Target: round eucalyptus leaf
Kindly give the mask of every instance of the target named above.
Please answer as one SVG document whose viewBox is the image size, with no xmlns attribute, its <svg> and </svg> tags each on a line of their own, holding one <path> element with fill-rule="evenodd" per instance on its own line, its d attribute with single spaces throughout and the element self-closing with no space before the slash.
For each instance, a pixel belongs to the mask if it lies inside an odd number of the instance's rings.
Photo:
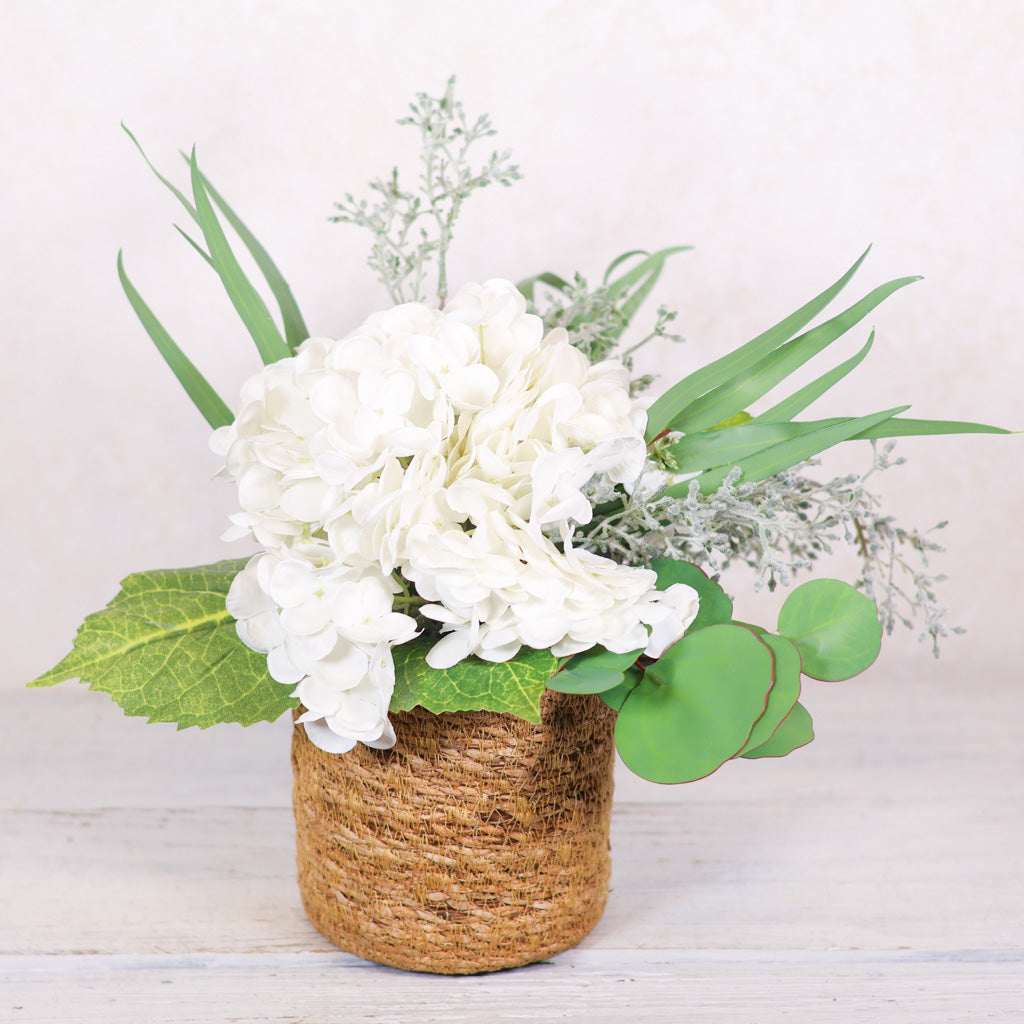
<svg viewBox="0 0 1024 1024">
<path fill-rule="evenodd" d="M 766 757 L 782 757 L 796 749 L 811 742 L 814 737 L 811 717 L 802 704 L 797 703 L 767 742 L 756 748 L 741 753 L 744 758 L 755 759 Z"/>
<path fill-rule="evenodd" d="M 573 657 L 564 668 L 548 681 L 548 688 L 564 693 L 583 694 L 599 693 L 617 686 L 623 682 L 624 674 L 643 652 L 639 649 L 625 654 L 615 654 L 598 645 Z"/>
<path fill-rule="evenodd" d="M 882 630 L 874 602 L 844 582 L 833 579 L 819 579 L 807 582 L 793 590 L 784 603 L 779 615 L 778 632 L 792 641 L 800 653 L 805 674 L 815 679 L 833 681 L 848 679 L 869 667 L 879 654 Z"/>
<path fill-rule="evenodd" d="M 665 590 L 675 583 L 683 583 L 692 587 L 698 594 L 700 603 L 698 614 L 687 630 L 688 634 L 711 625 L 731 622 L 733 610 L 732 602 L 718 583 L 707 576 L 697 565 L 680 560 L 659 558 L 652 560 L 651 567 L 657 574 L 657 590 Z"/>
<path fill-rule="evenodd" d="M 754 724 L 764 711 L 772 681 L 772 653 L 750 629 L 730 624 L 717 624 L 685 636 L 647 669 L 641 682 L 624 698 L 615 727 L 616 746 L 625 764 L 637 774 L 654 782 L 677 783 L 696 780 L 710 774 L 744 747 Z"/>
<path fill-rule="evenodd" d="M 758 635 L 773 653 L 774 683 L 768 695 L 768 702 L 764 712 L 754 725 L 749 738 L 739 754 L 743 755 L 768 742 L 784 720 L 791 712 L 799 697 L 801 688 L 801 662 L 799 653 L 793 643 L 786 638 L 765 633 Z"/>
</svg>

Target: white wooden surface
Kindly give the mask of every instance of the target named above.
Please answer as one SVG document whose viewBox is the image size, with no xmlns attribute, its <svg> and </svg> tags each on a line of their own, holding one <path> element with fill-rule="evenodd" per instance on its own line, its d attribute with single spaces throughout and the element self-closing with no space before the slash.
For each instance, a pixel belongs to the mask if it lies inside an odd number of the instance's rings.
<svg viewBox="0 0 1024 1024">
<path fill-rule="evenodd" d="M 365 963 L 331 948 L 304 919 L 294 881 L 286 725 L 180 733 L 126 719 L 105 698 L 70 684 L 43 692 L 4 686 L 0 763 L 2 786 L 0 846 L 0 1019 L 21 1022 L 366 1022 L 703 1021 L 711 1023 L 1024 1021 L 1024 709 L 1019 678 L 997 667 L 969 675 L 957 657 L 935 664 L 922 651 L 916 660 L 884 663 L 858 684 L 818 685 L 808 695 L 820 739 L 785 761 L 733 764 L 699 785 L 668 789 L 620 776 L 613 827 L 614 876 L 606 917 L 581 946 L 547 963 L 487 977 L 445 978 L 407 974 Z"/>
</svg>

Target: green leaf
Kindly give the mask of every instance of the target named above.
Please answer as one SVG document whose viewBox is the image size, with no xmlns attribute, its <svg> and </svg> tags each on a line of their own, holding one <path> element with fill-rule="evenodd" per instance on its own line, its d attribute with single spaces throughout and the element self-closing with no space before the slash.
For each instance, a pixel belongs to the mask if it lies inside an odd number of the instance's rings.
<svg viewBox="0 0 1024 1024">
<path fill-rule="evenodd" d="M 744 367 L 729 379 L 695 400 L 678 413 L 669 424 L 670 429 L 689 433 L 706 428 L 746 408 L 780 383 L 812 358 L 834 342 L 894 292 L 921 279 L 917 277 L 906 277 L 880 286 L 845 311 L 799 337 L 780 346 L 760 359 Z"/>
<path fill-rule="evenodd" d="M 792 641 L 800 652 L 804 673 L 816 679 L 833 681 L 850 678 L 869 667 L 879 654 L 882 630 L 874 602 L 844 582 L 832 579 L 816 579 L 802 584 L 789 594 L 780 611 L 777 631 Z"/>
<path fill-rule="evenodd" d="M 637 666 L 633 666 L 624 673 L 623 681 L 613 688 L 601 692 L 597 695 L 610 707 L 616 711 L 620 710 L 625 700 L 639 684 L 643 677 L 643 671 Z"/>
<path fill-rule="evenodd" d="M 765 757 L 779 757 L 786 756 L 794 750 L 811 742 L 814 738 L 812 718 L 802 704 L 797 703 L 767 742 L 758 747 L 744 751 L 741 756 L 745 758 L 754 759 Z"/>
<path fill-rule="evenodd" d="M 122 589 L 104 610 L 88 616 L 78 631 L 72 651 L 55 667 L 29 685 L 46 687 L 77 676 L 93 690 L 108 693 L 129 715 L 146 717 L 152 722 L 177 722 L 179 728 L 234 722 L 245 725 L 275 719 L 299 703 L 291 695 L 292 687 L 275 682 L 267 672 L 266 655 L 248 649 L 236 634 L 235 621 L 224 606 L 228 587 L 247 560 L 241 559 L 181 570 L 161 570 L 131 575 L 122 582 Z"/>
<path fill-rule="evenodd" d="M 766 633 L 759 633 L 759 638 L 772 650 L 774 682 L 769 692 L 767 705 L 762 715 L 755 723 L 747 742 L 737 756 L 760 747 L 769 741 L 792 710 L 800 695 L 801 687 L 801 661 L 799 652 L 793 643 L 785 638 Z"/>
<path fill-rule="evenodd" d="M 193 148 L 190 162 L 192 187 L 198 224 L 204 236 L 214 268 L 217 272 L 231 301 L 253 339 L 264 363 L 268 364 L 288 357 L 291 353 L 258 293 L 246 277 L 232 251 L 207 193 Z"/>
<path fill-rule="evenodd" d="M 665 431 L 674 418 L 692 402 L 711 389 L 731 379 L 752 363 L 779 347 L 823 311 L 847 284 L 868 254 L 870 246 L 840 279 L 798 310 L 752 340 L 692 373 L 672 387 L 649 408 L 646 438 L 650 441 Z"/>
<path fill-rule="evenodd" d="M 772 682 L 772 656 L 770 650 L 752 631 L 735 624 L 713 625 L 683 637 L 647 669 L 640 684 L 626 697 L 618 716 L 615 731 L 616 746 L 625 764 L 634 772 L 654 782 L 677 783 L 696 780 L 709 774 L 743 748 L 757 719 L 763 714 Z"/>
<path fill-rule="evenodd" d="M 623 318 L 623 325 L 615 334 L 621 334 L 656 285 L 668 257 L 677 253 L 693 249 L 688 246 L 678 246 L 661 250 L 649 256 L 636 267 L 607 286 L 609 294 L 614 296 L 622 292 L 627 292 L 635 286 L 635 289 L 622 304 L 619 310 Z"/>
<path fill-rule="evenodd" d="M 538 283 L 543 283 L 554 289 L 563 293 L 568 293 L 572 287 L 569 282 L 551 272 L 544 272 L 522 280 L 516 286 L 517 290 L 530 302 L 534 302 L 535 288 Z"/>
<path fill-rule="evenodd" d="M 165 177 L 155 167 L 134 135 L 122 121 L 121 127 L 129 137 L 152 172 L 163 185 L 173 194 L 186 210 L 192 219 L 198 223 L 198 218 L 195 207 L 190 200 Z"/>
<path fill-rule="evenodd" d="M 220 210 L 227 221 L 248 250 L 267 283 L 280 309 L 288 347 L 292 352 L 310 335 L 289 285 L 265 249 L 234 211 L 213 186 L 205 175 L 200 174 L 207 193 Z M 189 157 L 183 153 L 187 162 Z"/>
<path fill-rule="evenodd" d="M 163 358 L 209 425 L 214 429 L 231 423 L 234 417 L 229 408 L 162 326 L 129 280 L 124 269 L 122 253 L 118 252 L 117 265 L 119 279 L 133 309 Z"/>
<path fill-rule="evenodd" d="M 537 651 L 525 647 L 514 659 L 494 664 L 471 656 L 449 669 L 435 670 L 426 665 L 426 656 L 433 645 L 433 641 L 415 640 L 392 648 L 397 682 L 390 706 L 392 711 L 404 711 L 420 705 L 432 713 L 485 710 L 511 713 L 535 723 L 540 723 L 540 697 L 561 662 L 547 650 Z"/>
<path fill-rule="evenodd" d="M 624 674 L 637 660 L 642 653 L 642 649 L 624 654 L 615 654 L 598 645 L 572 657 L 566 666 L 549 680 L 547 687 L 560 692 L 582 694 L 599 693 L 617 686 L 623 682 Z"/>
<path fill-rule="evenodd" d="M 697 566 L 684 561 L 662 558 L 651 560 L 651 567 L 657 574 L 657 589 L 662 591 L 677 583 L 687 584 L 697 591 L 700 603 L 697 616 L 688 628 L 687 634 L 711 625 L 731 622 L 733 609 L 732 602 L 717 581 L 712 580 Z"/>
<path fill-rule="evenodd" d="M 843 441 L 856 437 L 864 431 L 886 421 L 910 406 L 903 406 L 867 416 L 842 421 L 766 448 L 735 463 L 741 470 L 741 481 L 750 483 L 775 475 Z M 698 479 L 703 493 L 711 493 L 721 486 L 732 467 L 722 467 L 703 474 Z M 688 492 L 689 480 L 667 489 L 666 495 L 681 496 Z"/>
<path fill-rule="evenodd" d="M 855 355 L 781 401 L 762 414 L 758 415 L 757 421 L 788 421 L 823 395 L 853 370 L 865 359 L 873 344 L 875 332 L 872 330 L 866 343 Z"/>
</svg>

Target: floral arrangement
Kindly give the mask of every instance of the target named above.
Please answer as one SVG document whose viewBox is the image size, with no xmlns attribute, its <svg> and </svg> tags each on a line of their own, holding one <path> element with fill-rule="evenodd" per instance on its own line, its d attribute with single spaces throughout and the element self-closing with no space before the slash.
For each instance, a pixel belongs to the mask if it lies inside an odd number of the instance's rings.
<svg viewBox="0 0 1024 1024">
<path fill-rule="evenodd" d="M 617 711 L 616 746 L 630 769 L 660 783 L 704 777 L 732 757 L 782 756 L 813 738 L 810 717 L 799 702 L 802 675 L 830 681 L 854 676 L 876 659 L 883 631 L 921 612 L 934 643 L 947 633 L 925 560 L 935 541 L 895 525 L 866 485 L 867 476 L 892 464 L 891 445 L 877 449 L 870 473 L 819 484 L 806 474 L 815 456 L 840 442 L 998 428 L 903 417 L 907 407 L 810 421 L 794 418 L 862 362 L 873 343 L 759 413 L 750 408 L 915 277 L 888 282 L 818 326 L 809 326 L 843 290 L 863 260 L 791 316 L 645 402 L 650 378 L 634 375 L 633 355 L 643 343 L 669 334 L 675 314 L 662 306 L 646 335 L 623 343 L 673 250 L 628 253 L 613 262 L 598 287 L 545 272 L 518 284 L 496 278 L 449 292 L 445 260 L 461 205 L 473 191 L 520 177 L 506 153 L 494 152 L 478 167 L 470 154 L 493 130 L 487 117 L 469 121 L 450 84 L 441 98 L 420 95 L 403 122 L 419 128 L 423 142 L 420 187 L 407 192 L 395 173 L 372 184 L 374 202 L 345 198 L 334 219 L 368 228 L 374 239 L 369 261 L 393 302 L 338 340 L 311 335 L 277 266 L 189 155 L 190 197 L 161 175 L 202 236 L 183 235 L 221 279 L 266 365 L 244 384 L 234 410 L 218 396 L 161 325 L 117 262 L 123 289 L 149 335 L 214 431 L 211 444 L 239 495 L 228 538 L 256 541 L 252 558 L 131 575 L 108 607 L 84 620 L 71 653 L 32 686 L 77 677 L 112 696 L 128 713 L 185 727 L 273 719 L 295 708 L 311 742 L 330 753 L 397 743 L 388 711 L 499 711 L 538 721 L 543 691 L 598 694 Z M 784 584 L 838 540 L 856 544 L 865 564 L 857 584 L 816 578 L 791 590 L 773 631 L 737 620 L 717 574 L 733 560 L 751 564 L 766 585 Z M 280 327 L 234 255 L 225 225 L 249 252 L 280 312 Z"/>
</svg>

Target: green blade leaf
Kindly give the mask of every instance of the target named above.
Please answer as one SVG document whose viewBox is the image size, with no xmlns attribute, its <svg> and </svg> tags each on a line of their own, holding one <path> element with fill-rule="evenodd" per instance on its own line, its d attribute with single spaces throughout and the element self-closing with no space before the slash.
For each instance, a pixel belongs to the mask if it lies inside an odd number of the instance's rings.
<svg viewBox="0 0 1024 1024">
<path fill-rule="evenodd" d="M 797 703 L 773 734 L 769 740 L 760 746 L 743 752 L 740 756 L 751 759 L 786 756 L 794 750 L 811 742 L 814 738 L 813 726 L 811 717 L 802 704 Z"/>
<path fill-rule="evenodd" d="M 611 333 L 618 338 L 656 285 L 668 257 L 677 253 L 693 249 L 688 246 L 679 246 L 661 250 L 651 255 L 635 268 L 618 279 L 608 286 L 609 294 L 613 296 L 637 286 L 618 309 L 624 322 Z"/>
<path fill-rule="evenodd" d="M 615 727 L 616 746 L 626 766 L 650 781 L 665 783 L 692 781 L 710 774 L 744 747 L 753 726 L 764 711 L 772 682 L 773 660 L 770 650 L 753 632 L 741 626 L 722 623 L 688 634 L 648 667 L 640 684 L 624 699 Z"/>
<path fill-rule="evenodd" d="M 885 421 L 910 407 L 903 406 L 868 416 L 845 420 L 769 447 L 736 463 L 742 470 L 741 478 L 742 482 L 754 482 L 777 474 L 841 442 L 858 436 L 861 432 Z M 724 467 L 707 472 L 697 479 L 703 493 L 710 493 L 719 488 L 732 467 Z M 686 495 L 689 485 L 688 481 L 669 488 L 665 493 L 671 496 Z"/>
<path fill-rule="evenodd" d="M 973 422 L 920 419 L 893 417 L 893 418 L 866 430 L 857 435 L 856 439 L 868 439 L 945 434 L 972 433 L 1009 434 L 1014 432 L 1007 429 Z"/>
<path fill-rule="evenodd" d="M 569 282 L 550 272 L 544 272 L 522 280 L 516 286 L 517 290 L 530 302 L 534 302 L 535 288 L 538 283 L 543 283 L 557 291 L 568 293 L 572 287 Z"/>
<path fill-rule="evenodd" d="M 675 464 L 674 473 L 693 473 L 724 466 L 730 467 L 755 454 L 780 443 L 821 429 L 821 422 L 793 423 L 760 423 L 759 421 L 685 435 L 666 449 Z"/>
<path fill-rule="evenodd" d="M 669 429 L 690 432 L 705 429 L 747 408 L 840 337 L 897 290 L 917 281 L 920 277 L 908 277 L 889 282 L 877 288 L 851 307 L 817 327 L 784 344 L 738 372 L 729 379 L 692 402 L 674 417 L 669 425 Z"/>
<path fill-rule="evenodd" d="M 870 251 L 869 246 L 848 271 L 835 283 L 791 315 L 745 344 L 694 372 L 672 387 L 649 408 L 646 438 L 649 442 L 664 432 L 675 417 L 692 402 L 711 389 L 729 380 L 751 363 L 758 360 L 784 343 L 821 313 L 848 283 Z"/>
<path fill-rule="evenodd" d="M 637 249 L 628 251 L 613 259 L 607 268 L 602 279 L 602 285 L 607 286 L 612 275 L 616 269 L 629 260 L 637 256 L 645 258 L 650 255 L 649 251 Z"/>
<path fill-rule="evenodd" d="M 873 344 L 875 332 L 872 330 L 865 345 L 853 356 L 780 402 L 756 418 L 757 422 L 765 421 L 774 422 L 790 420 L 810 405 L 834 386 L 854 369 L 865 359 Z"/>
<path fill-rule="evenodd" d="M 816 579 L 802 584 L 789 594 L 780 611 L 777 631 L 792 642 L 800 653 L 804 673 L 815 679 L 834 681 L 847 679 L 863 671 L 872 664 L 879 654 L 882 630 L 874 602 L 844 582 L 832 579 Z"/>
<path fill-rule="evenodd" d="M 615 654 L 598 645 L 572 657 L 564 668 L 556 674 L 547 683 L 548 688 L 561 692 L 580 694 L 599 693 L 617 686 L 623 682 L 624 674 L 637 660 L 642 653 L 642 649 L 624 654 Z"/>
<path fill-rule="evenodd" d="M 194 221 L 198 222 L 196 208 L 188 198 L 157 170 L 134 135 L 122 121 L 121 127 L 129 137 L 152 172 L 157 178 L 178 200 L 186 210 Z"/>
<path fill-rule="evenodd" d="M 190 235 L 177 225 L 174 226 L 178 232 L 212 269 L 213 263 L 209 255 Z"/>
<path fill-rule="evenodd" d="M 697 566 L 684 561 L 664 558 L 658 558 L 651 561 L 651 567 L 657 574 L 657 589 L 661 591 L 667 590 L 672 584 L 681 583 L 689 585 L 697 592 L 700 604 L 697 616 L 685 632 L 690 633 L 711 625 L 730 622 L 733 610 L 732 602 L 717 581 L 712 580 Z"/>
<path fill-rule="evenodd" d="M 449 669 L 435 670 L 426 665 L 426 656 L 433 645 L 431 641 L 415 640 L 392 649 L 397 679 L 390 706 L 392 711 L 405 711 L 419 705 L 434 713 L 485 710 L 511 713 L 535 723 L 540 723 L 540 697 L 561 661 L 549 651 L 525 648 L 514 658 L 506 662 L 492 663 L 471 656 Z"/>
<path fill-rule="evenodd" d="M 290 351 L 294 351 L 310 335 L 289 285 L 265 249 L 216 189 L 205 175 L 201 175 L 206 192 L 221 211 L 224 217 L 248 250 L 267 283 L 280 310 L 285 330 L 286 342 Z M 182 154 L 188 162 L 188 157 Z"/>
<path fill-rule="evenodd" d="M 287 357 L 291 354 L 260 296 L 244 274 L 232 251 L 206 191 L 193 149 L 190 165 L 192 186 L 198 222 L 204 236 L 214 268 L 220 277 L 230 299 L 254 341 L 264 363 L 268 364 Z"/>
<path fill-rule="evenodd" d="M 292 687 L 275 682 L 267 671 L 266 656 L 247 648 L 236 634 L 235 621 L 224 606 L 228 587 L 247 561 L 243 558 L 192 568 L 134 574 L 123 581 L 121 590 L 105 609 L 87 617 L 78 632 L 71 652 L 55 667 L 29 685 L 48 686 L 77 676 L 93 690 L 108 693 L 129 715 L 146 717 L 152 722 L 176 722 L 179 728 L 234 722 L 245 725 L 275 719 L 299 703 L 291 695 Z"/>
<path fill-rule="evenodd" d="M 766 633 L 759 633 L 759 638 L 769 647 L 773 655 L 774 684 L 769 692 L 767 705 L 763 714 L 755 723 L 747 742 L 737 756 L 742 756 L 768 742 L 791 712 L 800 695 L 801 687 L 801 661 L 799 652 L 793 643 L 785 638 Z"/>
<path fill-rule="evenodd" d="M 119 251 L 117 265 L 119 278 L 130 304 L 160 353 L 195 405 L 213 429 L 233 423 L 233 416 L 229 408 L 173 340 L 150 310 L 128 278 L 124 269 L 122 253 Z"/>
</svg>

